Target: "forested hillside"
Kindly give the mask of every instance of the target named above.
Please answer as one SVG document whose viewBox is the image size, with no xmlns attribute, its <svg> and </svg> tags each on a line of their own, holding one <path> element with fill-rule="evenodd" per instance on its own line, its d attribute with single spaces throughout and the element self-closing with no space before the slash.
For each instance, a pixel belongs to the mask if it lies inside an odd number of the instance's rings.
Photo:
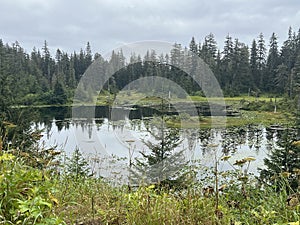
<svg viewBox="0 0 300 225">
<path fill-rule="evenodd" d="M 110 92 L 115 92 L 121 89 L 132 81 L 141 77 L 157 75 L 169 78 L 180 84 L 191 95 L 201 95 L 200 87 L 195 84 L 192 79 L 176 67 L 164 66 L 168 64 L 175 65 L 188 69 L 192 76 L 197 73 L 194 57 L 188 50 L 192 51 L 202 58 L 210 67 L 216 76 L 225 95 L 234 96 L 245 93 L 253 95 L 258 95 L 262 93 L 279 96 L 285 95 L 292 98 L 299 92 L 300 76 L 300 30 L 296 33 L 289 27 L 288 38 L 279 46 L 276 34 L 272 34 L 267 40 L 262 33 L 253 39 L 251 46 L 242 43 L 236 38 L 227 35 L 224 42 L 224 47 L 220 48 L 217 44 L 214 35 L 210 34 L 205 37 L 203 42 L 198 43 L 193 36 L 188 48 L 176 43 L 170 54 L 158 55 L 153 51 L 149 51 L 145 56 L 132 55 L 130 59 L 125 59 L 122 52 L 113 52 L 109 61 L 103 60 L 104 69 L 108 71 L 110 67 L 122 68 L 110 81 Z M 97 53 L 92 54 L 90 43 L 78 52 L 67 53 L 57 48 L 55 56 L 51 55 L 46 40 L 41 50 L 35 48 L 28 54 L 17 42 L 11 45 L 3 43 L 0 38 L 0 105 L 4 107 L 9 104 L 23 104 L 27 105 L 36 104 L 65 104 L 71 101 L 75 89 L 81 77 L 90 64 L 102 55 Z M 140 84 L 138 88 L 150 88 L 145 84 Z"/>
</svg>

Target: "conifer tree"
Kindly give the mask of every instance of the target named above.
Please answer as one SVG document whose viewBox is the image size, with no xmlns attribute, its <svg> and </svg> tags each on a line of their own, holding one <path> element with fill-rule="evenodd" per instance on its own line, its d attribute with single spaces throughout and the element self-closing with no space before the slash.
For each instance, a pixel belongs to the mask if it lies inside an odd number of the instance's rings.
<svg viewBox="0 0 300 225">
<path fill-rule="evenodd" d="M 266 63 L 266 48 L 265 43 L 264 36 L 261 32 L 258 37 L 258 42 L 257 40 L 258 46 L 257 44 L 258 60 L 259 80 L 259 89 L 263 90 L 266 82 L 266 81 L 264 78 Z"/>
<path fill-rule="evenodd" d="M 288 38 L 287 40 L 283 42 L 280 53 L 280 62 L 287 67 L 287 68 L 290 72 L 291 70 L 294 66 L 296 60 L 297 54 L 297 41 L 296 34 L 293 32 L 292 27 L 289 27 L 288 34 Z"/>
<path fill-rule="evenodd" d="M 150 183 L 155 184 L 161 188 L 181 188 L 187 185 L 187 175 L 183 169 L 186 164 L 184 161 L 183 150 L 178 150 L 182 141 L 180 134 L 178 129 L 170 129 L 166 127 L 165 122 L 165 117 L 161 116 L 154 119 L 154 123 L 152 127 L 147 129 L 152 139 L 147 141 L 143 141 L 146 146 L 148 147 L 149 151 L 141 152 L 142 158 L 137 160 L 133 172 L 132 170 L 133 177 L 132 181 L 140 185 L 144 182 L 149 184 Z"/>
<path fill-rule="evenodd" d="M 259 87 L 259 82 L 260 78 L 258 62 L 258 52 L 256 40 L 254 39 L 252 43 L 250 57 L 250 61 L 251 75 L 254 81 L 254 85 L 256 89 L 257 88 Z"/>
<path fill-rule="evenodd" d="M 197 57 L 196 59 L 198 52 L 198 47 L 195 41 L 194 37 L 193 36 L 189 46 L 189 50 L 190 52 L 188 52 L 188 70 L 193 79 L 194 79 L 195 75 L 196 75 L 197 65 Z M 190 53 L 191 51 L 193 53 Z"/>
<path fill-rule="evenodd" d="M 217 51 L 217 42 L 216 42 L 213 34 L 211 33 L 205 37 L 204 42 L 202 45 L 201 54 L 202 59 L 209 65 L 212 70 L 214 70 L 215 66 L 215 62 Z"/>
<path fill-rule="evenodd" d="M 277 144 L 279 147 L 272 150 L 268 157 L 269 158 L 264 159 L 264 163 L 267 168 L 260 170 L 260 176 L 263 181 L 270 184 L 278 186 L 282 185 L 285 180 L 288 181 L 289 186 L 295 191 L 299 187 L 300 157 L 300 141 L 297 139 L 298 135 L 296 129 L 287 128 L 283 131 L 278 131 L 278 139 Z"/>
<path fill-rule="evenodd" d="M 273 92 L 275 87 L 275 84 L 276 70 L 279 64 L 279 57 L 278 44 L 277 37 L 275 33 L 273 33 L 270 39 L 270 47 L 267 60 L 267 73 L 265 73 L 265 81 L 264 79 L 265 85 L 265 91 L 268 92 Z"/>
<path fill-rule="evenodd" d="M 66 174 L 77 179 L 81 177 L 83 178 L 89 176 L 90 174 L 90 170 L 88 162 L 84 157 L 82 153 L 80 152 L 79 148 L 76 148 L 74 152 L 72 154 L 71 158 L 67 158 L 66 169 Z"/>
<path fill-rule="evenodd" d="M 295 98 L 296 96 L 300 99 L 300 65 L 300 53 L 297 57 L 295 64 L 291 72 L 290 85 L 290 97 Z M 299 100 L 298 105 L 300 102 Z M 298 106 L 299 108 L 299 105 Z"/>
<path fill-rule="evenodd" d="M 232 38 L 229 34 L 226 36 L 224 48 L 222 54 L 223 55 L 222 60 L 222 67 L 221 71 L 222 75 L 221 76 L 221 83 L 225 84 L 224 85 L 223 87 L 227 93 L 231 94 L 232 84 L 232 66 L 233 48 L 234 48 Z"/>
<path fill-rule="evenodd" d="M 65 89 L 63 85 L 60 81 L 56 81 L 55 85 L 54 86 L 53 96 L 52 100 L 52 104 L 65 104 L 67 101 L 67 94 Z"/>
</svg>

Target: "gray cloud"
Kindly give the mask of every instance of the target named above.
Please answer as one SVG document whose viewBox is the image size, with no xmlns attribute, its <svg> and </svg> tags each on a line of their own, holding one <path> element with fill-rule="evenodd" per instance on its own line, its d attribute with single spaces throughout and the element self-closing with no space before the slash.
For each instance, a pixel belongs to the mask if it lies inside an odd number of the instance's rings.
<svg viewBox="0 0 300 225">
<path fill-rule="evenodd" d="M 57 48 L 70 52 L 84 48 L 88 40 L 92 44 L 92 51 L 103 53 L 124 43 L 145 40 L 160 40 L 181 43 L 186 46 L 194 35 L 198 41 L 202 41 L 205 36 L 211 32 L 215 34 L 219 47 L 222 48 L 224 39 L 228 33 L 234 37 L 248 44 L 261 32 L 265 33 L 266 43 L 273 31 L 277 34 L 281 42 L 286 39 L 288 27 L 292 26 L 296 31 L 299 27 L 300 15 L 300 1 L 296 0 L 281 1 L 277 0 L 254 0 L 250 1 L 234 0 L 199 1 L 195 0 L 178 1 L 166 0 L 130 0 L 126 1 L 118 0 L 91 0 L 87 1 L 57 0 L 0 0 L 0 28 L 2 41 L 11 43 L 17 40 L 29 52 L 34 46 L 41 48 L 45 39 L 53 52 Z"/>
</svg>

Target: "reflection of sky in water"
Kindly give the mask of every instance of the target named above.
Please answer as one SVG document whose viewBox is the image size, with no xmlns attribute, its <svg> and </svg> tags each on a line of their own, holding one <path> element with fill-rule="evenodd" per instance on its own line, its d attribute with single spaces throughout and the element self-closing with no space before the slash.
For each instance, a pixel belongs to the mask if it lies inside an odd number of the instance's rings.
<svg viewBox="0 0 300 225">
<path fill-rule="evenodd" d="M 116 160 L 113 165 L 107 165 L 110 163 L 109 158 L 113 155 L 120 157 L 128 157 L 129 153 L 129 148 L 134 151 L 133 157 L 140 156 L 139 151 L 147 151 L 147 147 L 142 142 L 142 140 L 151 140 L 144 123 L 139 121 L 108 122 L 108 120 L 104 120 L 100 122 L 92 121 L 88 122 L 84 121 L 69 121 L 53 121 L 50 127 L 47 127 L 43 124 L 39 124 L 37 128 L 45 128 L 41 142 L 47 147 L 57 147 L 57 149 L 64 149 L 68 155 L 77 147 L 86 155 L 92 158 L 102 158 L 102 166 L 110 167 L 110 172 L 119 173 L 113 170 L 114 165 L 116 170 L 121 170 L 124 175 L 129 160 Z M 183 141 L 179 149 L 185 149 L 186 159 L 200 159 L 200 164 L 209 167 L 213 166 L 215 162 L 215 154 L 219 160 L 224 154 L 221 149 L 227 148 L 231 157 L 229 161 L 232 165 L 237 160 L 250 156 L 257 159 L 250 164 L 249 171 L 256 174 L 258 168 L 263 168 L 263 160 L 267 155 L 270 145 L 274 145 L 274 140 L 268 141 L 266 135 L 266 130 L 263 128 L 256 128 L 257 133 L 247 130 L 239 136 L 237 131 L 234 130 L 227 133 L 223 130 L 182 130 Z M 228 162 L 220 162 L 219 167 L 220 171 L 233 169 Z M 59 130 L 57 123 L 62 123 Z M 105 174 L 105 169 L 102 168 L 102 174 Z M 257 139 L 260 143 L 255 143 Z M 256 149 L 255 145 L 260 147 Z M 68 123 L 68 126 L 63 124 Z"/>
</svg>

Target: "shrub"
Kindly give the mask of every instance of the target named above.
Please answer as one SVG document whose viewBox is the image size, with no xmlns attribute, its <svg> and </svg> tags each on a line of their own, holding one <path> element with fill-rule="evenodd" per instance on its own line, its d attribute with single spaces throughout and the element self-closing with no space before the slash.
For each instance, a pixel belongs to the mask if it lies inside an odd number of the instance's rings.
<svg viewBox="0 0 300 225">
<path fill-rule="evenodd" d="M 0 201 L 0 222 L 7 224 L 46 224 L 53 225 L 64 224 L 62 220 L 61 220 L 52 213 L 53 204 L 57 204 L 58 202 L 54 195 L 56 190 L 45 172 L 25 165 L 21 161 L 11 154 L 4 153 L 0 155 L 0 194 L 2 197 Z"/>
</svg>

